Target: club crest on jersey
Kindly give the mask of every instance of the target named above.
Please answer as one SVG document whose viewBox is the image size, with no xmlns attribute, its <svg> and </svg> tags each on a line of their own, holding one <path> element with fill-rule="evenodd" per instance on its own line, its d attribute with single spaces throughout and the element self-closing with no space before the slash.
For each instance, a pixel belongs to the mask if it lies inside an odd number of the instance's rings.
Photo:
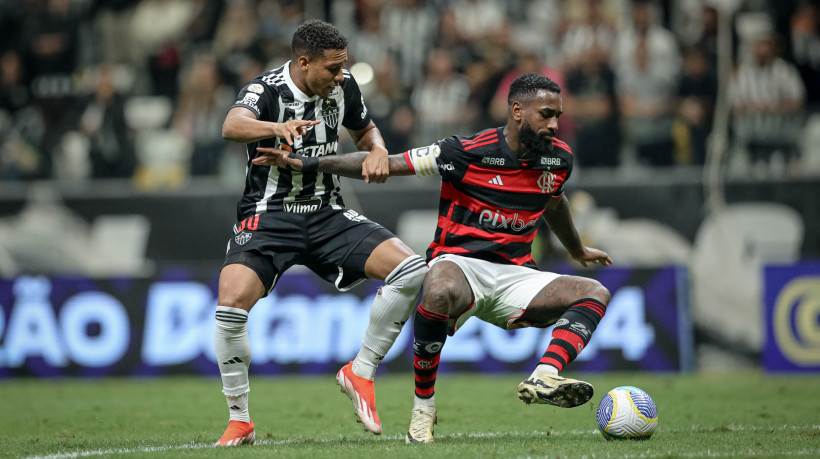
<svg viewBox="0 0 820 459">
<path fill-rule="evenodd" d="M 556 177 L 552 172 L 546 171 L 538 178 L 537 184 L 542 191 L 542 193 L 553 193 L 557 190 Z"/>
<path fill-rule="evenodd" d="M 245 232 L 240 232 L 242 233 L 237 234 L 234 239 L 237 244 L 239 245 L 243 245 L 247 243 L 251 238 L 253 234 Z"/>
<path fill-rule="evenodd" d="M 322 113 L 322 117 L 325 123 L 331 128 L 336 128 L 338 123 L 339 113 L 339 109 L 335 99 L 324 99 L 321 106 Z"/>
</svg>

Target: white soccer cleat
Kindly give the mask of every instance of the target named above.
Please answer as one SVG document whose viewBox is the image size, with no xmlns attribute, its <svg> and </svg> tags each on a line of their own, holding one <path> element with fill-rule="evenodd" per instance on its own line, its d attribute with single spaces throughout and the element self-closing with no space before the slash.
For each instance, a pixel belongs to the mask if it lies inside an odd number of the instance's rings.
<svg viewBox="0 0 820 459">
<path fill-rule="evenodd" d="M 419 407 L 412 410 L 410 426 L 405 438 L 407 443 L 434 443 L 434 426 L 437 422 L 436 407 Z"/>
<path fill-rule="evenodd" d="M 358 422 L 362 423 L 366 429 L 376 435 L 382 434 L 382 427 L 376 410 L 374 385 L 373 381 L 355 375 L 352 370 L 352 361 L 339 370 L 336 376 L 337 385 L 341 386 L 341 391 L 347 395 L 353 403 Z"/>
<path fill-rule="evenodd" d="M 593 386 L 586 382 L 554 375 L 543 374 L 537 377 L 531 377 L 519 384 L 517 391 L 519 399 L 526 404 L 536 403 L 553 405 L 566 408 L 575 407 L 584 404 L 590 400 L 594 392 Z"/>
</svg>

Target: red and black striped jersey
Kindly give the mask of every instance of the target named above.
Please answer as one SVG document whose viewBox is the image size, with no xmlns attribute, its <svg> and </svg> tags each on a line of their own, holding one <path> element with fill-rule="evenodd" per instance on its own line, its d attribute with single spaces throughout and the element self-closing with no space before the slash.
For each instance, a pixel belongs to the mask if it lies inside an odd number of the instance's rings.
<svg viewBox="0 0 820 459">
<path fill-rule="evenodd" d="M 573 155 L 568 145 L 559 139 L 554 139 L 551 151 L 526 162 L 521 162 L 506 143 L 501 127 L 480 132 L 470 137 L 452 136 L 427 147 L 412 149 L 404 153 L 408 166 L 418 175 L 440 174 L 442 178 L 438 222 L 434 239 L 427 251 L 428 261 L 443 253 L 450 253 L 499 263 L 520 265 L 537 268 L 531 254 L 532 243 L 537 233 L 538 223 L 549 200 L 562 196 L 573 165 Z"/>
</svg>

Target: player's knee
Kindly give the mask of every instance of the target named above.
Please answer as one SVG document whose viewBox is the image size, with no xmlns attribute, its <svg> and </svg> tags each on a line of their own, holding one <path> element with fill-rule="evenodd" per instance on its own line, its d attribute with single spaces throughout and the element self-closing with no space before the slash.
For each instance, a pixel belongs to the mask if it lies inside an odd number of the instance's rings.
<svg viewBox="0 0 820 459">
<path fill-rule="evenodd" d="M 460 294 L 458 286 L 455 282 L 450 279 L 428 279 L 423 288 L 423 296 L 422 303 L 427 310 L 433 312 L 450 316 L 454 314 L 460 298 Z"/>
<path fill-rule="evenodd" d="M 589 285 L 590 283 L 587 297 L 592 298 L 600 302 L 605 306 L 607 305 L 611 298 L 611 294 L 609 290 L 598 281 L 593 279 L 588 279 Z"/>
<path fill-rule="evenodd" d="M 428 271 L 428 267 L 422 258 L 418 255 L 412 255 L 403 261 L 399 267 L 385 279 L 385 283 L 398 289 L 406 293 L 418 293 L 421 289 L 426 275 Z"/>
<path fill-rule="evenodd" d="M 222 291 L 219 292 L 218 301 L 219 306 L 231 307 L 245 310 L 246 311 L 250 311 L 257 299 L 253 295 L 234 289 L 230 290 Z"/>
</svg>

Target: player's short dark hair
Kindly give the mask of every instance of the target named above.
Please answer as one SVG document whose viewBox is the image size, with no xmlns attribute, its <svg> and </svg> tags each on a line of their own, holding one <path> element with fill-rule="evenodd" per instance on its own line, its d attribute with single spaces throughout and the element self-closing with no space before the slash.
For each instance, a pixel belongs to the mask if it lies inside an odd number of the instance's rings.
<svg viewBox="0 0 820 459">
<path fill-rule="evenodd" d="M 295 32 L 292 39 L 292 58 L 296 59 L 300 56 L 307 56 L 312 59 L 324 56 L 324 50 L 330 50 L 343 49 L 347 48 L 347 40 L 336 27 L 331 24 L 321 20 L 315 19 L 303 23 Z"/>
<path fill-rule="evenodd" d="M 527 73 L 519 76 L 514 80 L 510 87 L 508 97 L 508 104 L 511 105 L 516 100 L 532 97 L 536 94 L 538 90 L 544 90 L 558 94 L 561 92 L 561 87 L 551 79 L 542 75 L 534 73 Z"/>
</svg>

